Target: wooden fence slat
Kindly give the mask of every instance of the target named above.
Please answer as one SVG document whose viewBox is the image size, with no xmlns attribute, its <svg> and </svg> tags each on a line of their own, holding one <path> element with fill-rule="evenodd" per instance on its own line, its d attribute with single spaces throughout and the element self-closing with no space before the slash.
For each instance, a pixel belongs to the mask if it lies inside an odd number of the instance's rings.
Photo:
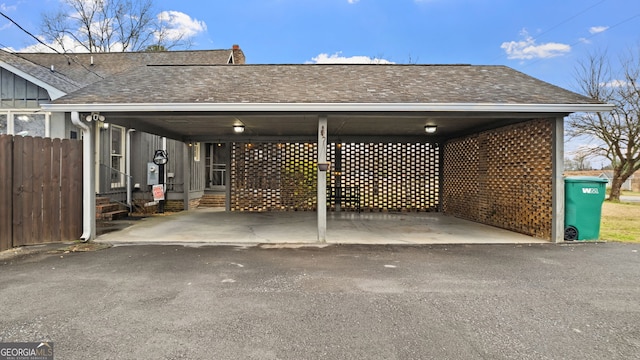
<svg viewBox="0 0 640 360">
<path fill-rule="evenodd" d="M 32 195 L 32 236 L 30 244 L 37 244 L 45 242 L 42 238 L 44 222 L 43 221 L 43 212 L 48 210 L 43 207 L 43 188 L 44 176 L 43 171 L 47 141 L 46 139 L 39 137 L 33 138 L 32 161 L 33 166 L 32 175 L 33 190 Z"/>
<path fill-rule="evenodd" d="M 22 246 L 26 244 L 24 236 L 23 225 L 24 221 L 23 216 L 24 200 L 23 171 L 23 161 L 22 159 L 24 150 L 25 142 L 23 137 L 13 137 L 14 146 L 13 157 L 13 192 L 12 190 L 13 197 L 12 201 L 13 205 L 13 242 L 12 246 L 15 247 Z"/>
<path fill-rule="evenodd" d="M 23 224 L 23 229 L 22 227 L 24 245 L 28 245 L 33 244 L 33 231 L 34 229 L 33 216 L 34 211 L 33 206 L 34 188 L 33 177 L 34 162 L 33 164 L 34 152 L 34 137 L 24 137 L 24 146 L 21 161 L 23 172 L 23 206 L 22 210 Z"/>
<path fill-rule="evenodd" d="M 70 141 L 62 141 L 61 158 L 61 204 L 60 208 L 61 220 L 61 240 L 67 240 L 71 237 L 69 229 L 70 218 L 71 211 L 70 196 L 71 170 L 70 172 L 71 164 L 69 160 L 70 145 Z"/>
<path fill-rule="evenodd" d="M 51 237 L 51 241 L 58 242 L 62 240 L 61 233 L 61 175 L 60 171 L 61 167 L 61 139 L 54 139 L 52 144 L 51 155 L 51 170 L 52 200 L 51 198 L 52 208 L 56 211 L 51 213 L 52 223 L 50 229 Z"/>
<path fill-rule="evenodd" d="M 82 142 L 75 140 L 72 141 L 74 150 L 73 155 L 73 191 L 74 197 L 72 200 L 75 205 L 72 212 L 75 214 L 73 228 L 75 232 L 73 239 L 80 239 L 83 229 L 83 151 Z"/>
<path fill-rule="evenodd" d="M 12 217 L 13 179 L 12 170 L 13 150 L 13 140 L 11 136 L 5 135 L 0 135 L 0 251 L 6 250 L 12 247 L 12 233 L 13 223 Z"/>
<path fill-rule="evenodd" d="M 81 142 L 73 140 L 62 140 L 61 176 L 62 182 L 61 194 L 62 238 L 63 241 L 79 239 L 82 233 L 82 147 Z"/>
<path fill-rule="evenodd" d="M 43 149 L 42 154 L 43 158 L 42 169 L 43 178 L 42 187 L 42 213 L 43 217 L 42 220 L 41 241 L 45 243 L 52 242 L 53 240 L 51 229 L 55 221 L 54 217 L 59 214 L 59 210 L 54 205 L 52 201 L 54 188 L 53 184 L 52 163 L 52 141 L 49 139 L 44 139 L 43 144 Z"/>
</svg>

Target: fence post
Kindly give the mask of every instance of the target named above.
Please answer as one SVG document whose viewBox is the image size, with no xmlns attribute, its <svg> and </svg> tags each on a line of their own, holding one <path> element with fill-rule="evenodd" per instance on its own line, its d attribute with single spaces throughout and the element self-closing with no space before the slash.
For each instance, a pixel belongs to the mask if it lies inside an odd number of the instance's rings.
<svg viewBox="0 0 640 360">
<path fill-rule="evenodd" d="M 0 251 L 7 250 L 13 246 L 13 236 L 12 232 L 13 222 L 13 206 L 12 202 L 13 192 L 13 177 L 12 173 L 13 167 L 12 161 L 13 157 L 13 138 L 9 135 L 0 135 Z"/>
</svg>

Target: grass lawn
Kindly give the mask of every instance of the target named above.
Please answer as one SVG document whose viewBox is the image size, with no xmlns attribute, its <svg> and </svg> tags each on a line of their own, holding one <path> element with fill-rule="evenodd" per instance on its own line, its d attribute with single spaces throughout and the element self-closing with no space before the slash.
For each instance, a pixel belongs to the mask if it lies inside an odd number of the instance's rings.
<svg viewBox="0 0 640 360">
<path fill-rule="evenodd" d="M 613 203 L 605 201 L 602 208 L 602 219 L 600 233 L 600 239 L 610 241 L 633 242 L 640 243 L 640 202 L 632 203 Z"/>
</svg>

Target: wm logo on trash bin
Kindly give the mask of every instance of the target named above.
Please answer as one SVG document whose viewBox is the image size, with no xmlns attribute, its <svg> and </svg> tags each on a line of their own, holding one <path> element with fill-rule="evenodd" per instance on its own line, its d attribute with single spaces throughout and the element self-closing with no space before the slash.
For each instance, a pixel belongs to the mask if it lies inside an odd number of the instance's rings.
<svg viewBox="0 0 640 360">
<path fill-rule="evenodd" d="M 584 194 L 599 194 L 599 189 L 597 188 L 582 188 L 583 195 Z"/>
</svg>

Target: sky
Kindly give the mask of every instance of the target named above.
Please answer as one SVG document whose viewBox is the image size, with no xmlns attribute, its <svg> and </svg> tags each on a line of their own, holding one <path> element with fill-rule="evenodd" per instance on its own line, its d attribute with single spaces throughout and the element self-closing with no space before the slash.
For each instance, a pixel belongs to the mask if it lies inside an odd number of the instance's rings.
<svg viewBox="0 0 640 360">
<path fill-rule="evenodd" d="M 242 49 L 249 64 L 290 64 L 340 62 L 370 62 L 408 64 L 450 64 L 505 65 L 537 78 L 570 90 L 576 90 L 575 69 L 579 61 L 590 54 L 605 51 L 614 59 L 633 48 L 640 48 L 640 0 L 318 0 L 153 0 L 158 15 L 176 32 L 188 34 L 192 42 L 191 49 L 228 49 L 237 43 Z M 40 34 L 42 14 L 58 10 L 62 0 L 0 0 L 0 11 L 34 35 Z M 18 51 L 32 50 L 37 41 L 0 16 L 0 48 Z"/>
<path fill-rule="evenodd" d="M 191 35 L 192 49 L 229 49 L 234 43 L 241 46 L 250 64 L 345 62 L 381 62 L 431 64 L 505 65 L 561 87 L 575 90 L 574 70 L 578 60 L 593 52 L 605 51 L 613 57 L 640 45 L 640 0 L 306 0 L 153 0 L 158 15 L 165 18 L 169 26 Z M 62 0 L 0 0 L 0 10 L 34 35 L 40 34 L 41 14 L 58 10 Z M 0 49 L 29 50 L 37 41 L 0 16 Z"/>
</svg>

